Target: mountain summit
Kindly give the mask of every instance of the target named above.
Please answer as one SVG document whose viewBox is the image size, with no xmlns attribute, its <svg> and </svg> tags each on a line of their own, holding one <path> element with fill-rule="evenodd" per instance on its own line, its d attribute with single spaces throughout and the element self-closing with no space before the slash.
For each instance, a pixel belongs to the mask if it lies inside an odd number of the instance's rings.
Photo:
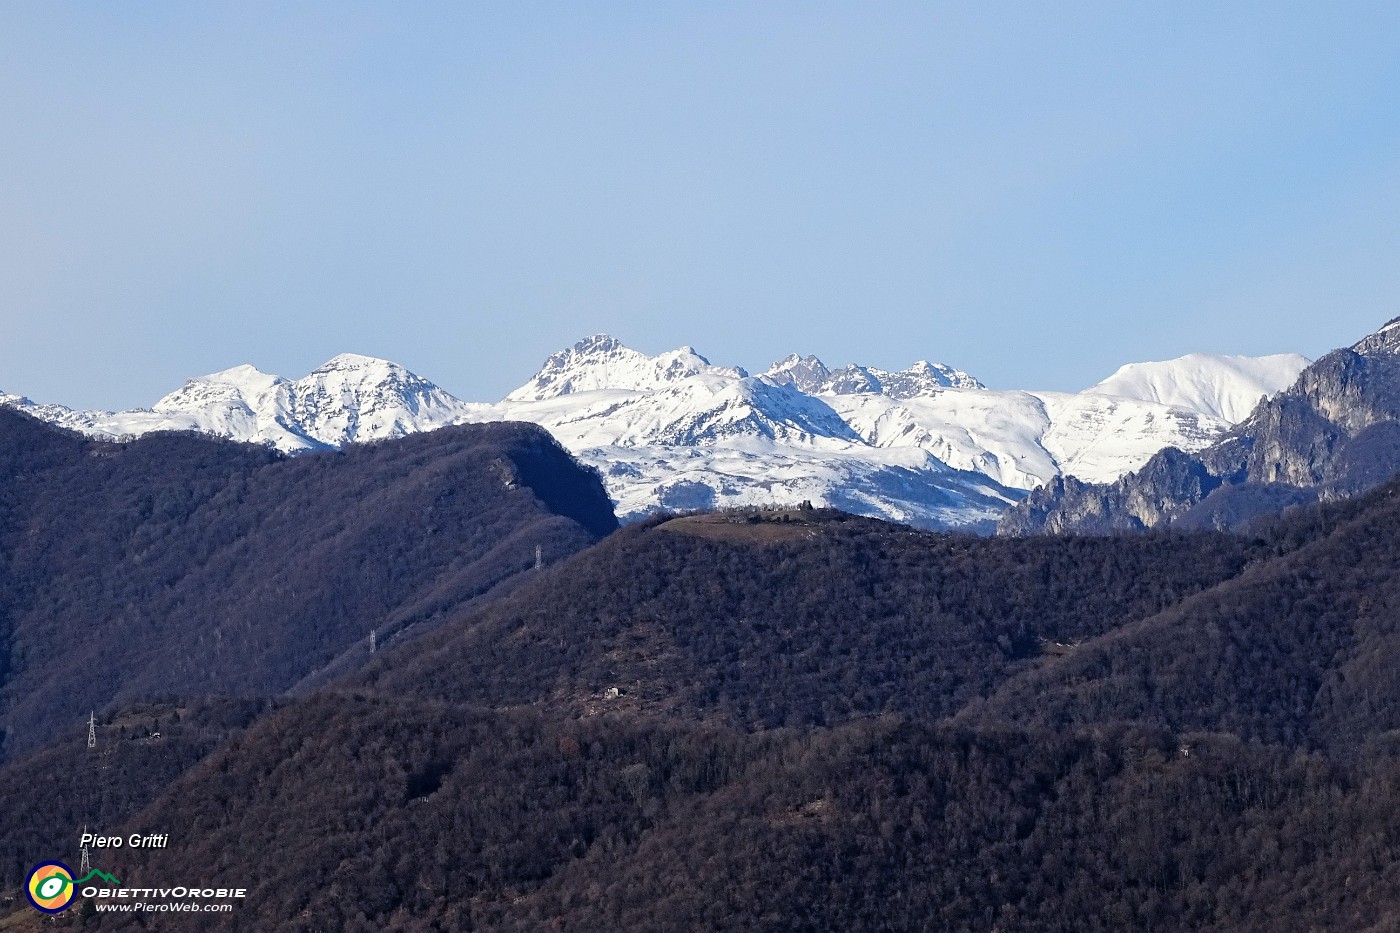
<svg viewBox="0 0 1400 933">
<path fill-rule="evenodd" d="M 754 377 L 738 366 L 715 365 L 688 346 L 649 356 L 601 333 L 551 355 L 531 379 L 498 403 L 467 403 L 397 364 L 368 356 L 344 353 L 294 381 L 244 365 L 190 380 L 149 409 L 121 412 L 80 412 L 5 395 L 0 403 L 98 437 L 120 438 L 163 430 L 192 430 L 296 452 L 395 437 L 464 422 L 529 421 L 547 428 L 574 456 L 600 471 L 621 516 L 632 519 L 654 511 L 811 502 L 921 526 L 989 528 L 999 514 L 1028 490 L 1065 474 L 1087 482 L 1114 480 L 1165 447 L 1199 451 L 1227 433 L 1234 412 L 1291 383 L 1305 362 L 1301 357 L 1249 358 L 1196 356 L 1126 368 L 1082 394 L 990 389 L 962 370 L 923 360 L 900 372 L 855 364 L 832 370 L 816 357 L 791 356 Z"/>
<path fill-rule="evenodd" d="M 288 452 L 339 447 L 347 443 L 396 437 L 460 422 L 468 405 L 394 362 L 347 352 L 333 358 L 301 379 L 290 380 L 263 372 L 247 364 L 192 379 L 148 408 L 121 412 L 80 412 L 53 406 L 41 408 L 25 400 L 11 405 L 42 418 L 98 437 L 119 438 L 166 430 L 191 430 L 236 440 L 269 445 Z"/>
<path fill-rule="evenodd" d="M 1084 392 L 1150 401 L 1206 413 L 1233 423 L 1244 420 L 1260 400 L 1287 385 L 1308 365 L 1308 360 L 1296 353 L 1256 357 L 1190 354 L 1170 361 L 1125 364 L 1108 378 Z"/>
<path fill-rule="evenodd" d="M 969 374 L 942 364 L 921 360 L 906 370 L 893 372 L 852 364 L 833 372 L 817 357 L 793 354 L 774 364 L 762 376 L 775 384 L 790 385 L 805 393 L 814 395 L 881 394 L 901 400 L 931 394 L 942 388 L 980 389 L 985 387 Z"/>
<path fill-rule="evenodd" d="M 311 441 L 334 448 L 350 442 L 397 437 L 457 422 L 465 403 L 396 363 L 350 353 L 340 355 L 288 386 L 286 404 L 291 420 Z"/>
<path fill-rule="evenodd" d="M 530 381 L 507 396 L 505 401 L 536 401 L 565 395 L 608 389 L 652 391 L 672 385 L 681 380 L 705 373 L 735 379 L 748 376 L 743 369 L 714 366 L 687 345 L 652 357 L 627 347 L 609 335 L 598 334 L 583 339 L 570 348 L 553 353 Z"/>
<path fill-rule="evenodd" d="M 1400 321 L 1399 317 L 1350 347 L 1334 350 L 1304 369 L 1288 389 L 1261 400 L 1246 418 L 1211 444 L 1192 452 L 1168 448 L 1155 455 L 1140 468 L 1110 483 L 1088 484 L 1060 476 L 1035 491 L 1004 517 L 999 528 L 1005 533 L 1125 530 L 1168 525 L 1231 527 L 1290 506 L 1361 491 L 1392 477 L 1400 457 Z"/>
</svg>

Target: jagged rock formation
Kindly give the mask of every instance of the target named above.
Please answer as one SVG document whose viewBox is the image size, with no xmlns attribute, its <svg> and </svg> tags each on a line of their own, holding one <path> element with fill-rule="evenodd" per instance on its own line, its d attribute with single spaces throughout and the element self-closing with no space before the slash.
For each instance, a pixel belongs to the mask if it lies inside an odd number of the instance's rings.
<svg viewBox="0 0 1400 933">
<path fill-rule="evenodd" d="M 894 372 L 854 364 L 835 370 L 828 369 L 817 357 L 792 354 L 765 371 L 764 378 L 776 384 L 792 386 L 805 393 L 815 395 L 881 394 L 901 400 L 932 394 L 943 388 L 983 389 L 983 384 L 969 374 L 943 364 L 920 360 L 908 369 Z"/>
<path fill-rule="evenodd" d="M 1286 507 L 1359 492 L 1383 482 L 1400 470 L 1400 317 L 1351 347 L 1334 350 L 1303 371 L 1290 389 L 1260 402 L 1250 416 L 1213 444 L 1191 455 L 1170 447 L 1158 453 L 1140 469 L 1108 484 L 1088 484 L 1067 476 L 1056 477 L 1007 512 L 999 524 L 1000 534 L 1124 531 L 1163 526 L 1231 528 Z"/>
<path fill-rule="evenodd" d="M 610 335 L 598 334 L 585 338 L 572 347 L 553 353 L 532 380 L 506 396 L 506 401 L 540 401 L 561 396 L 605 389 L 648 391 L 662 389 L 689 377 L 705 374 L 731 379 L 742 379 L 749 375 L 743 368 L 715 366 L 688 345 L 653 357 L 627 347 Z"/>
</svg>

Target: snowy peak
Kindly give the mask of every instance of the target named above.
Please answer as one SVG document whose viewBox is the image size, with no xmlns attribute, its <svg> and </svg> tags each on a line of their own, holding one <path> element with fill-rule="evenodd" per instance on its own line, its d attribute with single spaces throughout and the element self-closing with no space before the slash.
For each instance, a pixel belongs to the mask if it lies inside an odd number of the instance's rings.
<svg viewBox="0 0 1400 933">
<path fill-rule="evenodd" d="M 774 364 L 760 376 L 774 385 L 789 386 L 807 394 L 821 394 L 829 383 L 832 375 L 830 370 L 815 356 L 802 357 L 795 353 Z"/>
<path fill-rule="evenodd" d="M 872 370 L 878 377 L 885 394 L 897 399 L 907 399 L 934 394 L 939 388 L 984 389 L 984 385 L 968 373 L 942 364 L 921 360 L 906 370 L 895 372 Z"/>
<path fill-rule="evenodd" d="M 189 413 L 230 405 L 249 410 L 256 408 L 260 399 L 264 398 L 286 382 L 282 377 L 262 372 L 251 365 L 244 364 L 216 373 L 190 379 L 179 389 L 161 398 L 153 407 L 154 411 L 164 413 Z"/>
<path fill-rule="evenodd" d="M 552 354 L 532 380 L 506 397 L 505 402 L 541 401 L 578 393 L 605 390 L 648 392 L 659 391 L 696 376 L 711 376 L 727 382 L 748 377 L 743 368 L 715 366 L 688 345 L 653 357 L 632 349 L 604 333 L 583 339 L 572 347 Z M 898 400 L 928 395 L 945 388 L 982 388 L 982 384 L 966 373 L 943 364 L 920 361 L 904 371 L 892 372 L 854 364 L 832 371 L 818 357 L 793 354 L 770 367 L 760 378 L 771 385 L 788 387 L 808 396 L 882 394 Z"/>
<path fill-rule="evenodd" d="M 774 364 L 763 374 L 763 378 L 776 385 L 790 386 L 808 395 L 824 395 L 880 394 L 901 400 L 934 394 L 944 388 L 984 388 L 980 382 L 968 374 L 943 364 L 920 361 L 904 371 L 893 372 L 852 364 L 837 370 L 830 370 L 817 357 L 793 354 Z"/>
<path fill-rule="evenodd" d="M 1111 396 L 1152 402 L 1197 411 L 1233 423 L 1244 420 L 1261 399 L 1275 394 L 1291 386 L 1310 361 L 1296 353 L 1256 357 L 1189 354 L 1170 361 L 1134 363 L 1122 366 L 1109 377 L 1080 394 Z"/>
<path fill-rule="evenodd" d="M 774 364 L 761 376 L 773 385 L 787 386 L 809 395 L 881 394 L 884 388 L 878 375 L 880 371 L 853 364 L 833 371 L 815 356 L 802 357 L 792 354 L 783 360 Z"/>
<path fill-rule="evenodd" d="M 268 444 L 286 452 L 336 447 L 349 443 L 395 437 L 460 421 L 469 406 L 396 363 L 356 354 L 341 354 L 295 382 L 245 364 L 187 381 L 181 388 L 161 398 L 152 408 L 118 412 L 45 412 L 28 405 L 25 409 L 52 421 L 99 436 L 120 437 L 160 430 L 192 430 L 248 442 Z"/>
<path fill-rule="evenodd" d="M 452 423 L 467 407 L 465 403 L 398 364 L 377 358 L 348 353 L 338 355 L 303 378 L 285 385 L 284 409 L 299 431 L 318 443 L 335 446 L 360 440 L 391 438 Z"/>
<path fill-rule="evenodd" d="M 527 383 L 506 397 L 506 401 L 538 401 L 577 393 L 607 389 L 654 391 L 696 375 L 710 374 L 731 379 L 745 378 L 748 374 L 740 368 L 715 366 L 688 345 L 653 357 L 632 349 L 606 334 L 599 334 L 584 339 L 570 348 L 552 354 L 537 374 Z"/>
<path fill-rule="evenodd" d="M 349 352 L 339 354 L 312 372 L 327 372 L 341 370 L 351 371 L 367 369 L 382 369 L 386 368 L 403 369 L 389 360 Z"/>
<path fill-rule="evenodd" d="M 324 388 L 353 394 L 376 393 L 386 389 L 420 392 L 437 387 L 398 364 L 383 359 L 347 353 L 338 355 L 315 369 L 305 377 L 296 381 L 295 385 L 303 389 Z"/>
</svg>

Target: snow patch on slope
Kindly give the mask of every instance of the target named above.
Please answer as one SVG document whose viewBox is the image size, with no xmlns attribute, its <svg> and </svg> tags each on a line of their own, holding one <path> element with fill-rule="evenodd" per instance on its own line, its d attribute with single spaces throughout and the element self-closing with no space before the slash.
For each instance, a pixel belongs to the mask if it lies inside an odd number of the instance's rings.
<svg viewBox="0 0 1400 933">
<path fill-rule="evenodd" d="M 979 474 L 958 473 L 922 450 L 886 451 L 874 457 L 856 444 L 811 450 L 747 442 L 715 448 L 617 447 L 587 448 L 575 455 L 599 470 L 615 499 L 619 516 L 638 517 L 660 508 L 677 511 L 809 502 L 924 527 L 986 528 L 1017 496 Z"/>
</svg>

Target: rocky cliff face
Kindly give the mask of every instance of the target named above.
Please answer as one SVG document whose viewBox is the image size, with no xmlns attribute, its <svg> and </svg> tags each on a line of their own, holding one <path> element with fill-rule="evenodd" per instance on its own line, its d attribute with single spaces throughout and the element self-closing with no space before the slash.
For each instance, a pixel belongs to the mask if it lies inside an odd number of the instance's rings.
<svg viewBox="0 0 1400 933">
<path fill-rule="evenodd" d="M 1233 527 L 1285 507 L 1365 490 L 1400 472 L 1400 317 L 1351 347 L 1331 352 L 1303 371 L 1292 387 L 1260 402 L 1251 415 L 1219 440 L 1193 455 L 1170 447 L 1151 458 L 1142 468 L 1110 484 L 1087 484 L 1063 476 L 1038 489 L 1006 513 L 998 527 L 1002 534 L 1122 531 L 1172 525 L 1192 527 Z"/>
</svg>

